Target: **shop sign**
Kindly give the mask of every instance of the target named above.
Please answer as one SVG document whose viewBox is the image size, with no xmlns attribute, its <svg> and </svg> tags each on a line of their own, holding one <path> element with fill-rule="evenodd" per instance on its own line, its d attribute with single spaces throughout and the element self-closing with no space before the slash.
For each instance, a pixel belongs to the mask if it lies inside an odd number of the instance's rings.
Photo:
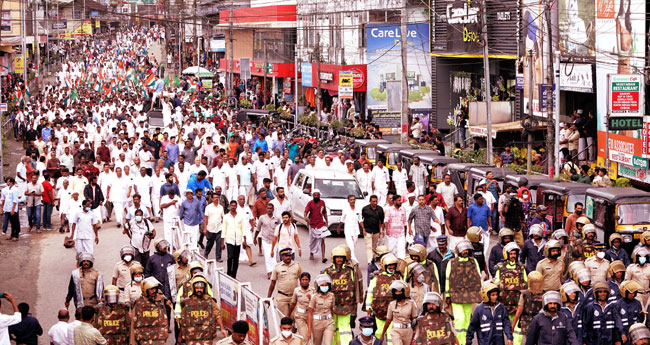
<svg viewBox="0 0 650 345">
<path fill-rule="evenodd" d="M 290 76 L 283 79 L 283 93 L 287 94 L 291 94 L 292 88 L 292 84 Z"/>
<path fill-rule="evenodd" d="M 516 89 L 519 90 L 523 90 L 524 88 L 524 76 L 523 74 L 520 74 L 516 75 Z"/>
<path fill-rule="evenodd" d="M 646 169 L 620 164 L 618 166 L 618 173 L 619 177 L 623 177 L 648 183 L 650 182 L 650 179 L 647 173 Z"/>
<path fill-rule="evenodd" d="M 339 98 L 353 98 L 353 88 L 354 84 L 353 79 L 353 71 L 339 71 L 339 85 L 338 92 Z"/>
<path fill-rule="evenodd" d="M 239 62 L 240 62 L 240 76 L 242 80 L 247 80 L 251 78 L 251 66 L 250 59 L 248 58 L 241 58 Z"/>
<path fill-rule="evenodd" d="M 568 91 L 588 93 L 593 93 L 592 64 L 574 64 L 560 63 L 560 91 Z"/>
<path fill-rule="evenodd" d="M 334 77 L 333 73 L 329 72 L 320 72 L 319 75 L 320 82 L 324 82 L 325 83 L 333 81 Z"/>
<path fill-rule="evenodd" d="M 611 116 L 635 116 L 640 117 L 644 115 L 643 100 L 643 75 L 635 74 L 617 74 L 609 76 L 608 82 L 609 110 Z"/>
<path fill-rule="evenodd" d="M 611 150 L 609 152 L 609 156 L 610 160 L 620 163 L 626 164 L 629 165 L 633 165 L 633 159 L 634 155 L 627 153 Z"/>
<path fill-rule="evenodd" d="M 52 29 L 55 30 L 65 30 L 67 27 L 67 21 L 64 20 L 63 22 L 59 23 L 53 23 L 52 25 Z"/>
<path fill-rule="evenodd" d="M 643 157 L 647 158 L 650 157 L 650 116 L 644 116 L 644 121 L 642 131 L 642 153 Z"/>
<path fill-rule="evenodd" d="M 645 158 L 644 158 L 637 156 L 633 156 L 632 161 L 632 165 L 635 167 L 643 169 L 648 169 L 648 160 Z"/>
<path fill-rule="evenodd" d="M 451 0 L 447 5 L 445 18 L 448 26 L 447 31 L 447 36 L 448 51 L 455 52 L 463 52 L 474 53 L 482 51 L 482 47 L 479 42 L 481 39 L 481 16 L 482 10 L 480 1 L 472 0 Z"/>
<path fill-rule="evenodd" d="M 470 136 L 477 136 L 486 138 L 488 132 L 486 127 L 482 126 L 470 126 Z M 495 139 L 496 137 L 497 132 L 493 129 L 491 133 L 492 138 Z"/>
<path fill-rule="evenodd" d="M 14 59 L 14 73 L 21 74 L 19 73 L 24 73 L 24 61 L 22 56 L 16 56 Z"/>
<path fill-rule="evenodd" d="M 642 118 L 638 117 L 630 117 L 627 116 L 623 117 L 610 117 L 608 127 L 609 130 L 634 130 L 643 128 L 643 122 Z"/>
<path fill-rule="evenodd" d="M 354 68 L 350 70 L 353 74 L 353 87 L 354 89 L 358 89 L 363 87 L 365 83 L 365 72 L 358 68 Z"/>
<path fill-rule="evenodd" d="M 312 68 L 312 63 L 301 63 L 301 68 L 302 82 L 302 86 L 313 87 Z"/>
</svg>

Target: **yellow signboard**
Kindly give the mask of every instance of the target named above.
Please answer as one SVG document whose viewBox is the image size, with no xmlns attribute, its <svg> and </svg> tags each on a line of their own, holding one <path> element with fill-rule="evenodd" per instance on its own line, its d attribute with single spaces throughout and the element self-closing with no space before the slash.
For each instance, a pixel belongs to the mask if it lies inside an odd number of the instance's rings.
<svg viewBox="0 0 650 345">
<path fill-rule="evenodd" d="M 353 98 L 353 82 L 354 76 L 352 71 L 339 71 L 339 98 Z"/>
<path fill-rule="evenodd" d="M 96 28 L 100 28 L 101 23 L 99 22 L 101 21 L 97 20 L 95 22 L 95 26 Z"/>
<path fill-rule="evenodd" d="M 22 56 L 16 56 L 14 59 L 14 73 L 24 73 L 24 61 Z"/>
</svg>

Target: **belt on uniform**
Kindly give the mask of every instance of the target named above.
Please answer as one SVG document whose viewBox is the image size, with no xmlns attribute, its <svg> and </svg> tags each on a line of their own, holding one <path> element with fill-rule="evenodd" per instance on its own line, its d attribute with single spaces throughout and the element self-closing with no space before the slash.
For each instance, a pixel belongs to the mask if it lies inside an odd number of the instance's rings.
<svg viewBox="0 0 650 345">
<path fill-rule="evenodd" d="M 393 328 L 402 329 L 406 329 L 411 327 L 411 325 L 407 323 L 408 324 L 404 324 L 394 323 L 392 324 Z"/>
<path fill-rule="evenodd" d="M 299 308 L 296 308 L 296 311 L 299 313 L 306 314 L 309 312 L 305 309 Z"/>
<path fill-rule="evenodd" d="M 125 291 L 125 288 L 117 288 L 121 291 Z"/>
<path fill-rule="evenodd" d="M 332 315 L 330 314 L 326 314 L 328 315 L 313 315 L 313 319 L 318 320 L 327 320 L 332 318 Z"/>
<path fill-rule="evenodd" d="M 291 297 L 291 294 L 286 293 L 279 291 L 278 292 L 279 294 L 289 297 Z"/>
</svg>

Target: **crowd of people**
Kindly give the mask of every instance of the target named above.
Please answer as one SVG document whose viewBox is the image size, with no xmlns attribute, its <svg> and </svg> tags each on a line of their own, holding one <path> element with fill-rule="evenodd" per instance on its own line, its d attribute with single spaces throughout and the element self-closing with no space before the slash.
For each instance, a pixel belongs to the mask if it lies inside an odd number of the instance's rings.
<svg viewBox="0 0 650 345">
<path fill-rule="evenodd" d="M 4 216 L 3 233 L 16 242 L 21 232 L 19 214 L 26 207 L 29 231 L 59 229 L 67 246 L 75 248 L 77 267 L 71 272 L 63 308 L 57 311 L 58 322 L 48 330 L 50 344 L 165 344 L 170 336 L 180 344 L 247 344 L 248 322 L 224 319 L 216 293 L 195 253 L 223 264 L 229 276 L 237 280 L 240 258 L 255 266 L 254 253 L 262 254 L 269 284 L 268 294 L 281 314 L 280 333 L 270 344 L 472 344 L 476 338 L 478 345 L 648 344 L 647 312 L 650 281 L 650 230 L 642 235 L 639 246 L 628 257 L 620 235 L 613 234 L 606 243 L 597 243 L 595 226 L 582 214 L 584 204 L 576 204 L 563 229 L 553 230 L 541 204 L 534 209 L 527 186 L 502 190 L 489 172 L 467 204 L 447 174 L 439 185 L 429 181 L 428 171 L 416 156 L 408 171 L 399 163 L 391 174 L 380 159 L 374 164 L 354 150 L 331 157 L 308 142 L 286 141 L 281 127 L 261 123 L 237 122 L 234 110 L 214 97 L 197 98 L 196 84 L 190 78 L 182 88 L 166 85 L 148 51 L 159 28 L 123 30 L 104 42 L 88 41 L 80 61 L 70 61 L 55 84 L 32 96 L 16 112 L 16 121 L 25 128 L 26 153 L 0 195 Z M 361 208 L 352 194 L 338 224 L 330 224 L 329 207 L 318 189 L 307 190 L 311 199 L 304 209 L 310 237 L 304 253 L 324 264 L 320 272 L 304 272 L 298 259 L 303 251 L 293 213 L 289 187 L 301 169 L 334 169 L 352 174 L 365 196 Z M 121 248 L 113 271 L 105 277 L 94 265 L 101 225 L 113 222 L 128 238 L 129 244 Z M 8 344 L 10 334 L 18 344 L 34 344 L 35 321 L 6 293 L 15 314 L 0 316 L 0 344 Z M 164 127 L 148 127 L 148 114 L 159 98 Z M 344 233 L 346 242 L 327 251 L 326 237 L 333 231 Z M 146 82 L 134 82 L 132 69 L 145 73 Z M 362 236 L 365 255 L 357 255 L 357 237 Z M 74 303 L 74 322 L 70 322 L 70 302 Z M 490 245 L 491 234 L 498 242 Z"/>
</svg>

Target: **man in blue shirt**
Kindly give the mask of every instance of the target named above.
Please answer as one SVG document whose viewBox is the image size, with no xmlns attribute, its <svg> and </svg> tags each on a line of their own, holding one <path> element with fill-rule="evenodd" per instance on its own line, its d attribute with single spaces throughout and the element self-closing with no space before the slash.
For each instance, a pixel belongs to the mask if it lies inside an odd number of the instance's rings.
<svg viewBox="0 0 650 345">
<path fill-rule="evenodd" d="M 491 215 L 490 208 L 484 204 L 484 200 L 483 196 L 479 193 L 474 195 L 475 203 L 468 208 L 467 216 L 468 228 L 472 226 L 477 226 L 481 227 L 483 231 L 487 231 L 491 230 Z"/>
<path fill-rule="evenodd" d="M 268 145 L 265 139 L 264 134 L 260 133 L 258 136 L 258 138 L 255 142 L 252 149 L 252 152 L 256 152 L 256 151 L 258 147 L 261 148 L 264 153 L 268 151 Z"/>
<path fill-rule="evenodd" d="M 41 133 L 42 137 L 45 142 L 49 141 L 50 138 L 52 133 L 52 129 L 50 127 L 48 122 L 47 124 L 46 122 L 45 127 L 42 128 Z"/>
<path fill-rule="evenodd" d="M 176 143 L 176 138 L 177 137 L 173 136 L 170 139 L 170 143 L 166 145 L 166 150 L 168 153 L 168 157 L 172 162 L 177 163 L 178 161 L 179 147 Z"/>
<path fill-rule="evenodd" d="M 289 159 L 291 159 L 295 164 L 296 160 L 295 159 L 299 152 L 299 147 L 297 143 L 295 138 L 293 138 L 292 137 L 291 142 L 288 146 L 289 152 Z"/>
<path fill-rule="evenodd" d="M 161 186 L 160 189 L 160 196 L 164 196 L 168 194 L 169 190 L 173 190 L 175 191 L 175 195 L 181 195 L 178 186 L 173 182 L 174 178 L 172 173 L 168 173 L 166 174 L 165 175 L 166 183 Z"/>
<path fill-rule="evenodd" d="M 194 197 L 194 192 L 190 189 L 186 189 L 186 199 L 182 201 L 179 212 L 180 218 L 184 224 L 184 230 L 190 232 L 190 243 L 194 244 L 198 243 L 199 234 L 204 215 L 200 200 Z"/>
<path fill-rule="evenodd" d="M 204 193 L 208 191 L 206 189 L 211 190 L 213 187 L 210 182 L 206 179 L 207 173 L 203 169 L 197 173 L 191 175 L 188 181 L 186 188 L 190 190 L 194 191 L 198 189 L 203 189 Z"/>
</svg>

